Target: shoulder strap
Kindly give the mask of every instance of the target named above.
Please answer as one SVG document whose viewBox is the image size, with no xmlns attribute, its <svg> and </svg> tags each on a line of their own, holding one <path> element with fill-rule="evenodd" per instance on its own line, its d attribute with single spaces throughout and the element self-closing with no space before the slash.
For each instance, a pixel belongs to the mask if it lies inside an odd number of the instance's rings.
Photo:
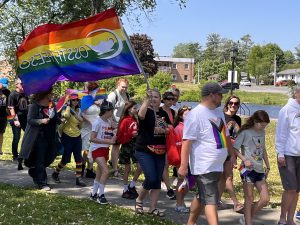
<svg viewBox="0 0 300 225">
<path fill-rule="evenodd" d="M 118 101 L 118 95 L 116 90 L 114 90 L 115 98 L 115 105 Z"/>
<path fill-rule="evenodd" d="M 119 102 L 118 101 L 118 95 L 116 90 L 114 90 L 115 98 L 115 103 Z M 130 97 L 128 93 L 126 92 L 125 92 L 128 102 L 130 99 Z"/>
</svg>

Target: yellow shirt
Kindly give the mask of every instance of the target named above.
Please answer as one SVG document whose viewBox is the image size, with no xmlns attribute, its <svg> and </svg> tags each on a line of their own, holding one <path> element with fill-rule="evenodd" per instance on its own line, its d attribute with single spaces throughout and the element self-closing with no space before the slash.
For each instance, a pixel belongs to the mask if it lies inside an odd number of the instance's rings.
<svg viewBox="0 0 300 225">
<path fill-rule="evenodd" d="M 76 137 L 80 136 L 81 132 L 80 131 L 82 122 L 79 121 L 73 114 L 74 110 L 71 114 L 71 108 L 72 107 L 68 106 L 67 107 L 64 111 L 63 109 L 62 116 L 65 120 L 66 118 L 66 123 L 64 124 L 62 132 L 71 137 Z"/>
</svg>

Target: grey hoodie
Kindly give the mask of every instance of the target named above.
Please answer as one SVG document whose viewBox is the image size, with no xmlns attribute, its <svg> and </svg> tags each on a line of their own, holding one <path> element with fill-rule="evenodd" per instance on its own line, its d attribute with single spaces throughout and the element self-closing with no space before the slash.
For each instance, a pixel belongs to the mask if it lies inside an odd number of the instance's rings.
<svg viewBox="0 0 300 225">
<path fill-rule="evenodd" d="M 276 140 L 275 147 L 279 158 L 280 157 L 284 157 L 284 155 L 295 156 L 300 156 L 300 104 L 294 99 L 289 99 L 287 104 L 280 110 L 278 118 L 278 122 L 276 130 Z"/>
</svg>

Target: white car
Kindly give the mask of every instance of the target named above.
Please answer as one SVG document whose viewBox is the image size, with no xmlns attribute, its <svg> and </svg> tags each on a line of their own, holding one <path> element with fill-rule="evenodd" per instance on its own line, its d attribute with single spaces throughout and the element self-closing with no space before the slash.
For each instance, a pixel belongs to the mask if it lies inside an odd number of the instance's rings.
<svg viewBox="0 0 300 225">
<path fill-rule="evenodd" d="M 251 86 L 251 82 L 248 80 L 241 80 L 240 83 L 241 86 Z"/>
</svg>

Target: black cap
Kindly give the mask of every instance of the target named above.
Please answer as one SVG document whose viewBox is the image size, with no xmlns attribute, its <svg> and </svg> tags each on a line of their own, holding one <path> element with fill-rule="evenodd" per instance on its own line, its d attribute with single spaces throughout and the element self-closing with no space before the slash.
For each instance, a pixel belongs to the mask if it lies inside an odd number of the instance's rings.
<svg viewBox="0 0 300 225">
<path fill-rule="evenodd" d="M 101 105 L 100 104 L 100 109 L 102 112 L 107 111 L 113 110 L 114 109 L 113 104 L 105 99 L 105 101 L 104 99 Z"/>
<path fill-rule="evenodd" d="M 228 93 L 229 90 L 223 89 L 220 84 L 219 84 L 215 82 L 209 82 L 207 83 L 203 86 L 202 91 L 201 93 L 202 97 L 207 96 L 211 94 L 223 94 Z"/>
</svg>

